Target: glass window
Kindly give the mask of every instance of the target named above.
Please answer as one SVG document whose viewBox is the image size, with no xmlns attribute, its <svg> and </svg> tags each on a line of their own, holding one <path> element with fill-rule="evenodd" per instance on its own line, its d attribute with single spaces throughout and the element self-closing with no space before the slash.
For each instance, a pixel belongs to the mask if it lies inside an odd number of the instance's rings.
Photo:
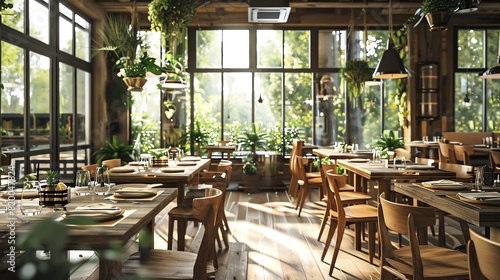
<svg viewBox="0 0 500 280">
<path fill-rule="evenodd" d="M 30 0 L 29 9 L 29 24 L 30 22 L 29 34 L 30 36 L 43 42 L 47 44 L 49 43 L 49 14 L 48 10 L 47 5 L 43 5 L 39 2 L 35 0 Z"/>
<path fill-rule="evenodd" d="M 223 116 L 222 101 L 222 75 L 219 73 L 196 73 L 194 81 L 194 114 L 195 118 L 194 121 L 201 127 L 210 130 L 210 139 L 207 141 L 211 143 L 217 142 L 223 139 L 230 139 L 226 133 L 223 137 L 222 134 L 221 125 Z M 192 111 L 188 107 L 187 112 Z M 187 125 L 191 124 L 188 120 Z M 186 104 L 190 104 L 189 100 Z"/>
<path fill-rule="evenodd" d="M 483 113 L 482 84 L 481 80 L 477 75 L 477 73 L 455 73 L 455 102 L 454 106 L 455 114 L 455 131 L 467 132 L 482 131 L 483 117 Z M 469 102 L 466 102 L 467 98 Z"/>
<path fill-rule="evenodd" d="M 283 68 L 283 32 L 280 30 L 257 30 L 257 68 Z"/>
<path fill-rule="evenodd" d="M 30 116 L 29 125 L 30 123 L 29 131 L 31 146 L 35 149 L 45 149 L 49 148 L 49 140 L 51 128 L 50 123 L 51 102 L 50 93 L 50 59 L 43 55 L 32 52 L 29 53 L 30 66 L 30 81 L 29 91 L 30 105 L 29 110 Z"/>
<path fill-rule="evenodd" d="M 223 30 L 223 40 L 222 44 L 223 48 L 223 68 L 249 68 L 249 30 Z"/>
<path fill-rule="evenodd" d="M 78 144 L 90 143 L 91 107 L 91 90 L 90 86 L 91 80 L 91 76 L 88 72 L 78 69 L 77 68 L 76 85 L 76 110 L 75 128 L 73 129 L 74 137 L 77 137 Z"/>
<path fill-rule="evenodd" d="M 76 53 L 76 57 L 86 61 L 89 62 L 90 60 L 90 31 L 91 30 L 82 28 L 79 26 L 75 26 L 75 45 L 77 46 L 75 51 Z"/>
<path fill-rule="evenodd" d="M 13 8 L 8 13 L 12 12 L 12 15 L 9 15 L 5 14 L 0 17 L 3 24 L 12 28 L 22 33 L 24 33 L 24 29 L 25 23 L 24 21 L 25 17 L 25 7 L 24 0 L 20 1 L 13 1 Z"/>
<path fill-rule="evenodd" d="M 2 151 L 12 151 L 24 149 L 24 113 L 25 99 L 24 95 L 25 87 L 24 72 L 23 74 L 25 54 L 23 49 L 2 41 L 1 48 L 2 53 L 1 58 L 2 69 L 1 76 L 4 88 L 1 92 L 2 139 Z"/>
<path fill-rule="evenodd" d="M 345 42 L 346 42 L 346 30 L 319 30 L 318 45 L 318 66 L 321 68 L 339 68 L 343 66 L 346 58 Z"/>
<path fill-rule="evenodd" d="M 319 73 L 317 75 L 318 79 L 315 84 L 316 100 L 315 124 L 316 131 L 315 140 L 317 145 L 326 146 L 332 145 L 336 142 L 345 142 L 345 91 L 340 85 L 340 73 Z"/>
<path fill-rule="evenodd" d="M 293 69 L 310 68 L 310 32 L 302 30 L 286 30 L 284 33 L 285 40 L 284 41 L 284 68 Z"/>
<path fill-rule="evenodd" d="M 245 72 L 240 73 L 224 73 L 223 77 L 224 109 L 225 107 L 224 113 L 223 124 L 225 128 L 234 126 L 235 125 L 241 125 L 242 129 L 251 128 L 252 120 L 252 78 L 251 73 Z"/>
<path fill-rule="evenodd" d="M 312 143 L 313 139 L 312 130 L 312 118 L 313 118 L 311 85 L 313 84 L 312 75 L 311 73 L 285 73 L 284 81 L 285 85 L 284 97 L 285 99 L 285 121 L 284 119 L 285 129 L 289 129 L 293 128 L 297 129 L 298 137 L 308 143 Z"/>
<path fill-rule="evenodd" d="M 59 48 L 60 50 L 70 54 L 73 54 L 73 37 L 72 26 L 72 22 L 63 17 L 60 17 L 59 20 Z"/>
<path fill-rule="evenodd" d="M 74 74 L 74 68 L 66 64 L 60 63 L 59 66 L 59 109 L 60 113 L 59 120 L 59 140 L 61 145 L 72 145 L 74 129 L 74 117 L 73 113 L 74 91 L 74 84 L 73 80 Z"/>
<path fill-rule="evenodd" d="M 197 30 L 197 45 L 196 62 L 197 68 L 221 68 L 222 64 L 221 53 L 222 45 L 222 30 Z"/>
</svg>

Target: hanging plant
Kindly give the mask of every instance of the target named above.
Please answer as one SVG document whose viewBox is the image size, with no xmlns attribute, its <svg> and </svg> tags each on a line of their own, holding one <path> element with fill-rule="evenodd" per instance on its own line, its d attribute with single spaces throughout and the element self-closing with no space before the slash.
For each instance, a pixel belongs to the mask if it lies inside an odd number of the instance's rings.
<svg viewBox="0 0 500 280">
<path fill-rule="evenodd" d="M 408 122 L 407 118 L 409 114 L 409 111 L 406 100 L 407 94 L 407 83 L 406 79 L 397 79 L 397 87 L 396 102 L 398 106 L 398 115 L 400 126 L 404 127 L 408 127 Z M 402 60 L 405 61 L 407 60 L 407 53 L 406 49 L 407 43 L 407 28 L 403 27 L 403 28 L 395 32 L 395 34 L 398 44 L 399 53 Z"/>
<path fill-rule="evenodd" d="M 152 0 L 148 6 L 148 18 L 151 23 L 151 30 L 156 31 L 160 31 L 162 35 L 162 46 L 170 48 L 166 50 L 173 50 L 175 47 L 179 38 L 183 35 L 188 23 L 195 14 L 198 0 Z"/>
<path fill-rule="evenodd" d="M 342 74 L 347 84 L 349 97 L 355 102 L 352 104 L 356 104 L 356 99 L 360 97 L 364 88 L 364 85 L 366 81 L 372 80 L 372 69 L 370 69 L 367 62 L 362 60 L 353 60 L 349 61 L 346 61 L 346 66 L 342 70 Z"/>
<path fill-rule="evenodd" d="M 0 0 L 0 12 L 8 9 L 12 9 L 13 8 L 13 4 L 11 3 L 6 3 L 6 1 L 4 0 Z"/>
<path fill-rule="evenodd" d="M 164 104 L 165 108 L 166 108 L 164 112 L 167 119 L 171 120 L 173 117 L 176 111 L 176 107 L 174 102 L 172 101 L 164 101 Z"/>
</svg>

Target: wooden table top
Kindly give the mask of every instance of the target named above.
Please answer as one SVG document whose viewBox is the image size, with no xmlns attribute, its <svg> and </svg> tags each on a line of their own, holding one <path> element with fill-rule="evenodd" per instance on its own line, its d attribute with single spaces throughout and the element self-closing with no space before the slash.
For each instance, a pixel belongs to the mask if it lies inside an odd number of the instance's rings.
<svg viewBox="0 0 500 280">
<path fill-rule="evenodd" d="M 230 151 L 234 151 L 236 150 L 236 146 L 234 145 L 206 145 L 208 146 L 203 146 L 202 149 L 209 151 L 225 151 L 223 152 Z"/>
<path fill-rule="evenodd" d="M 360 158 L 372 158 L 373 155 L 371 151 L 365 151 L 357 153 L 345 152 L 347 153 L 337 151 L 336 149 L 330 148 L 318 148 L 312 150 L 313 154 L 317 155 L 322 158 L 327 157 L 331 159 L 339 159 Z"/>
<path fill-rule="evenodd" d="M 459 218 L 467 222 L 477 226 L 489 226 L 500 227 L 500 205 L 496 206 L 477 204 L 463 201 L 456 197 L 456 194 L 460 192 L 470 192 L 471 183 L 466 190 L 438 190 L 426 188 L 419 184 L 407 183 L 397 183 L 396 181 L 394 189 L 395 192 L 408 196 Z"/>
<path fill-rule="evenodd" d="M 412 169 L 408 165 L 406 170 L 401 170 L 393 168 L 389 163 L 389 168 L 385 168 L 382 163 L 364 162 L 366 163 L 358 162 L 354 162 L 347 160 L 338 160 L 337 164 L 350 171 L 370 180 L 390 179 L 413 180 L 419 181 L 428 180 L 432 180 L 436 178 L 448 179 L 452 179 L 456 177 L 456 173 L 438 169 Z"/>
</svg>

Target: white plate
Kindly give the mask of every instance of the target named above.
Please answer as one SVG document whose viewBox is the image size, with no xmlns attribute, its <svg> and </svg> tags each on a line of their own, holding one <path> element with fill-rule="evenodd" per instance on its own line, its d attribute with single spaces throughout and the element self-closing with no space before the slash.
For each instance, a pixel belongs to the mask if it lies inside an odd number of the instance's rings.
<svg viewBox="0 0 500 280">
<path fill-rule="evenodd" d="M 432 181 L 422 182 L 422 185 L 429 188 L 433 189 L 450 190 L 461 190 L 466 188 L 467 186 L 460 182 L 456 182 L 448 180 L 438 180 L 436 181 Z"/>
<path fill-rule="evenodd" d="M 361 163 L 366 163 L 370 161 L 369 159 L 360 158 L 358 159 L 352 159 L 348 160 L 348 162 Z"/>
<path fill-rule="evenodd" d="M 460 193 L 457 195 L 459 199 L 470 203 L 480 204 L 491 205 L 500 205 L 500 193 L 496 192 L 474 192 L 470 193 Z"/>
</svg>

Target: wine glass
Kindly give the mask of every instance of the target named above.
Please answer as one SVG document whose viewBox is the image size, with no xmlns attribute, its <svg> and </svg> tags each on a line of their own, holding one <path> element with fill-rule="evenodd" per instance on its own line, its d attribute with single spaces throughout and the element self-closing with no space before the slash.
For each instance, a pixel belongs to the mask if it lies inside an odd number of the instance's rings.
<svg viewBox="0 0 500 280">
<path fill-rule="evenodd" d="M 43 208 L 39 201 L 40 189 L 40 181 L 26 181 L 24 183 L 21 195 L 21 204 L 20 209 L 22 214 L 27 216 L 31 216 L 40 214 Z"/>
<path fill-rule="evenodd" d="M 94 185 L 95 191 L 97 195 L 106 195 L 109 193 L 110 189 L 110 184 L 109 171 L 108 167 L 104 166 L 102 167 L 97 167 L 96 170 Z"/>
<path fill-rule="evenodd" d="M 81 196 L 92 194 L 94 193 L 93 185 L 91 184 L 91 180 L 90 171 L 79 170 L 77 173 L 75 181 L 75 194 Z"/>
</svg>

